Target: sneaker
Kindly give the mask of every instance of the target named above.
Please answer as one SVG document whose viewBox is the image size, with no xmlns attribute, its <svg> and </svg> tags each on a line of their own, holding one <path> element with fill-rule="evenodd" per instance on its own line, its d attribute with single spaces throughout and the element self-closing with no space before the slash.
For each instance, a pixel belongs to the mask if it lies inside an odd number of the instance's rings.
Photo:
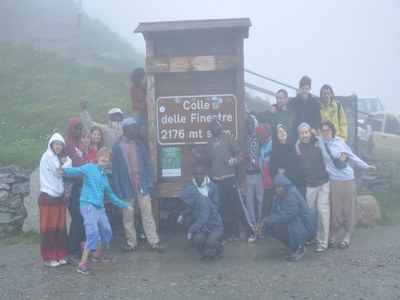
<svg viewBox="0 0 400 300">
<path fill-rule="evenodd" d="M 315 250 L 316 253 L 320 253 L 325 252 L 327 248 L 323 246 L 319 245 Z"/>
<path fill-rule="evenodd" d="M 63 259 L 59 259 L 58 262 L 60 265 L 66 265 L 67 264 L 67 260 Z"/>
<path fill-rule="evenodd" d="M 248 242 L 251 243 L 255 242 L 257 238 L 256 235 L 250 235 L 248 238 Z"/>
<path fill-rule="evenodd" d="M 307 250 L 306 246 L 300 245 L 295 252 L 294 252 L 288 256 L 288 260 L 291 261 L 297 261 L 301 260 L 304 255 L 306 254 Z"/>
<path fill-rule="evenodd" d="M 71 255 L 67 257 L 67 263 L 72 265 L 74 266 L 78 266 L 80 262 L 80 259 L 75 255 Z"/>
<path fill-rule="evenodd" d="M 77 272 L 82 274 L 85 275 L 89 275 L 93 274 L 92 269 L 91 271 L 89 264 L 87 263 L 83 263 L 85 264 L 79 264 L 78 267 Z"/>
<path fill-rule="evenodd" d="M 224 247 L 222 243 L 221 245 L 221 248 L 217 250 L 216 251 L 214 257 L 214 259 L 218 260 L 222 258 L 223 256 L 224 251 Z"/>
<path fill-rule="evenodd" d="M 57 260 L 47 260 L 49 261 L 45 261 L 44 264 L 49 267 L 57 267 L 61 265 Z"/>
<path fill-rule="evenodd" d="M 159 243 L 155 243 L 157 244 L 152 245 L 151 249 L 154 251 L 158 252 L 160 253 L 165 251 L 166 247 L 163 245 Z"/>
<path fill-rule="evenodd" d="M 111 260 L 111 258 L 105 254 L 103 253 L 101 253 L 101 254 L 97 256 L 93 253 L 92 252 L 91 258 L 93 262 L 110 262 Z"/>
</svg>

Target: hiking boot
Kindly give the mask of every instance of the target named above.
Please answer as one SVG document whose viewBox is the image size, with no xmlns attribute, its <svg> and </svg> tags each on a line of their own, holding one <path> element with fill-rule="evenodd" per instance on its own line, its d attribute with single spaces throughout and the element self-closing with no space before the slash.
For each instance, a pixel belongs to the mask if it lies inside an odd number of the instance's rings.
<svg viewBox="0 0 400 300">
<path fill-rule="evenodd" d="M 44 264 L 49 267 L 57 267 L 61 265 L 57 260 L 47 260 L 49 261 L 45 261 Z"/>
<path fill-rule="evenodd" d="M 153 245 L 152 245 L 151 249 L 156 252 L 160 253 L 165 251 L 166 247 L 158 242 L 159 243 L 157 243 Z"/>
<path fill-rule="evenodd" d="M 97 256 L 93 253 L 92 252 L 91 258 L 93 262 L 110 262 L 111 260 L 111 258 L 105 254 L 103 253 L 101 253 L 101 254 Z"/>
<path fill-rule="evenodd" d="M 93 274 L 92 269 L 91 271 L 89 264 L 87 263 L 83 263 L 85 264 L 79 264 L 78 267 L 77 272 L 82 274 L 85 275 L 89 275 Z"/>
<path fill-rule="evenodd" d="M 307 250 L 306 246 L 300 245 L 295 252 L 291 253 L 288 257 L 287 259 L 290 261 L 297 261 L 301 260 L 304 255 L 306 254 Z"/>
<path fill-rule="evenodd" d="M 80 259 L 75 255 L 71 255 L 67 257 L 67 263 L 72 265 L 74 266 L 78 266 L 80 262 Z"/>
</svg>

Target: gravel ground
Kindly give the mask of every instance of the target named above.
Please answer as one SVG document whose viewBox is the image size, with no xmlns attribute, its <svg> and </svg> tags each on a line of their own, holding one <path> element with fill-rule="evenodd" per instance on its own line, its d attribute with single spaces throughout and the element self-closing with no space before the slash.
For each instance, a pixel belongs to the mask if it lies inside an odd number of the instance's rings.
<svg viewBox="0 0 400 300">
<path fill-rule="evenodd" d="M 364 229 L 357 228 L 353 234 L 351 246 L 345 250 L 333 250 L 320 254 L 314 253 L 315 246 L 310 246 L 308 252 L 301 262 L 287 262 L 283 258 L 287 250 L 277 241 L 269 237 L 252 244 L 230 241 L 225 246 L 225 254 L 223 259 L 216 261 L 209 259 L 198 261 L 195 251 L 181 235 L 175 234 L 163 235 L 162 239 L 167 247 L 166 253 L 160 254 L 151 252 L 147 244 L 143 244 L 133 253 L 119 253 L 123 241 L 122 237 L 115 237 L 110 250 L 114 262 L 104 263 L 91 263 L 95 275 L 85 276 L 77 273 L 75 268 L 69 265 L 51 269 L 44 266 L 40 258 L 38 245 L 0 246 L 0 299 L 80 299 L 88 297 L 94 299 L 275 299 L 400 299 L 400 242 L 399 238 L 400 226 Z"/>
</svg>

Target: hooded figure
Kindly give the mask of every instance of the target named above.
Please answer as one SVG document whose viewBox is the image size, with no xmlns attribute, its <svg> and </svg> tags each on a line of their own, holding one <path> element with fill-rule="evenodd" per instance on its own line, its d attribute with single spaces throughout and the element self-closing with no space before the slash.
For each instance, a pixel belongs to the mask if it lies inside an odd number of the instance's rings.
<svg viewBox="0 0 400 300">
<path fill-rule="evenodd" d="M 215 258 L 221 258 L 224 250 L 224 248 L 221 242 L 223 235 L 223 225 L 222 220 L 216 209 L 207 196 L 202 195 L 196 186 L 187 184 L 179 197 L 190 207 L 180 214 L 184 218 L 191 218 L 193 222 L 188 229 L 188 239 L 192 240 L 197 249 L 200 258 L 204 258 L 205 248 L 216 249 Z"/>
<path fill-rule="evenodd" d="M 63 196 L 64 190 L 63 181 L 61 176 L 57 174 L 57 170 L 60 166 L 67 167 L 71 165 L 71 160 L 67 157 L 62 156 L 65 144 L 63 137 L 58 133 L 54 133 L 50 139 L 48 144 L 48 148 L 42 156 L 39 167 L 40 177 L 40 192 L 38 200 L 39 210 L 40 236 L 40 248 L 42 258 L 46 266 L 55 267 L 66 264 L 67 250 L 66 211 L 65 200 Z"/>
<path fill-rule="evenodd" d="M 304 198 L 294 185 L 282 174 L 277 174 L 273 180 L 273 188 L 275 192 L 273 199 L 271 211 L 266 218 L 268 229 L 274 237 L 274 233 L 270 230 L 274 231 L 274 225 L 279 224 L 284 224 L 287 226 L 288 240 L 286 244 L 293 252 L 315 236 L 316 228 L 316 221 L 315 217 Z M 277 188 L 283 188 L 282 193 L 277 193 Z"/>
<path fill-rule="evenodd" d="M 60 155 L 56 153 L 52 148 L 54 142 L 61 142 L 65 148 L 65 142 L 63 138 L 60 133 L 54 133 L 51 137 L 48 143 L 48 148 L 42 156 L 39 169 L 40 173 L 40 191 L 48 194 L 53 197 L 61 197 L 64 192 L 63 180 L 61 176 L 57 175 L 56 170 L 58 168 L 63 164 L 60 161 Z M 64 165 L 62 166 L 67 167 L 71 166 L 71 159 L 67 156 Z"/>
</svg>

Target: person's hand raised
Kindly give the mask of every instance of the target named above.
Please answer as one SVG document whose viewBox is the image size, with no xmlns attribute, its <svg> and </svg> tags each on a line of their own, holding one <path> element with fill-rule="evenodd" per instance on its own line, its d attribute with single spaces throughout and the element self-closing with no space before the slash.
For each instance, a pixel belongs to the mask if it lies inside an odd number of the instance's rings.
<svg viewBox="0 0 400 300">
<path fill-rule="evenodd" d="M 87 108 L 88 101 L 86 100 L 82 100 L 80 103 L 81 108 L 82 110 L 86 110 Z"/>
</svg>

